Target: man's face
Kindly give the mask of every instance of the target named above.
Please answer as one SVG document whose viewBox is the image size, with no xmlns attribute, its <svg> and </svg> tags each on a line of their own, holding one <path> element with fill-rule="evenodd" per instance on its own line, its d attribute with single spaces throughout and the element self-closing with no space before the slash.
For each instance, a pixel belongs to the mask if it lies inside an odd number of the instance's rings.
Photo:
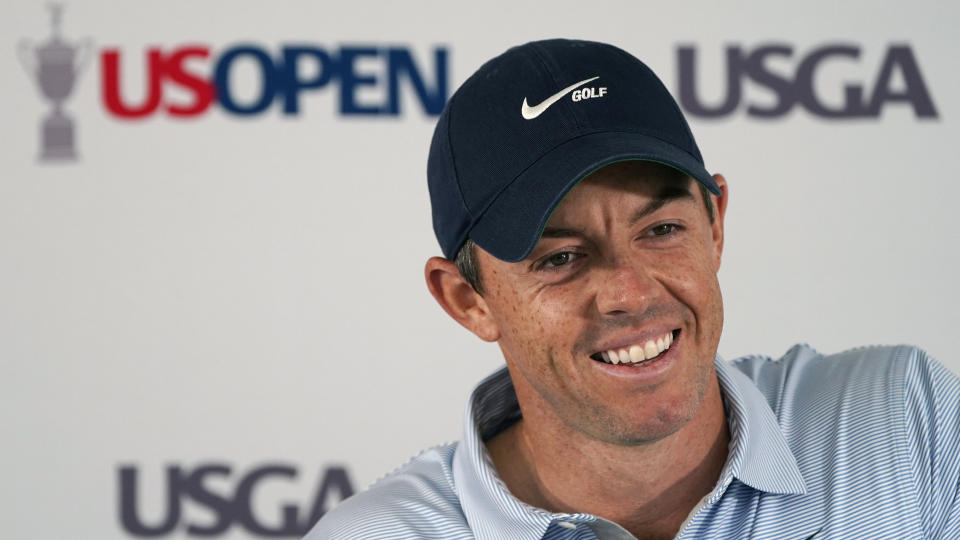
<svg viewBox="0 0 960 540">
<path fill-rule="evenodd" d="M 719 201 L 716 219 L 712 225 L 696 183 L 667 167 L 653 163 L 632 161 L 613 164 L 592 174 L 569 193 L 553 213 L 538 244 L 528 258 L 518 263 L 503 262 L 478 249 L 486 302 L 524 411 L 561 424 L 590 438 L 616 444 L 638 444 L 659 439 L 677 431 L 697 414 L 709 384 L 716 384 L 713 363 L 722 327 L 722 300 L 717 278 L 723 239 L 723 201 Z M 614 352 L 628 363 L 612 364 L 610 351 Z"/>
</svg>

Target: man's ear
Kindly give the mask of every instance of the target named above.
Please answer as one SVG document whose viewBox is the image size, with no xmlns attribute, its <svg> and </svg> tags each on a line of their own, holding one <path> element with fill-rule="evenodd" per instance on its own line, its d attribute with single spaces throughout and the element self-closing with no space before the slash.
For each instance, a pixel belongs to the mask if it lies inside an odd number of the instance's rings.
<svg viewBox="0 0 960 540">
<path fill-rule="evenodd" d="M 721 195 L 710 195 L 713 199 L 715 211 L 714 222 L 712 226 L 716 260 L 716 266 L 719 270 L 724 241 L 724 219 L 728 201 L 728 185 L 723 175 L 719 174 L 714 174 L 713 178 L 721 191 Z"/>
<path fill-rule="evenodd" d="M 457 322 L 485 341 L 491 342 L 499 339 L 499 330 L 485 300 L 463 277 L 453 262 L 445 258 L 433 257 L 427 261 L 425 268 L 425 276 L 428 289 L 441 307 Z"/>
</svg>

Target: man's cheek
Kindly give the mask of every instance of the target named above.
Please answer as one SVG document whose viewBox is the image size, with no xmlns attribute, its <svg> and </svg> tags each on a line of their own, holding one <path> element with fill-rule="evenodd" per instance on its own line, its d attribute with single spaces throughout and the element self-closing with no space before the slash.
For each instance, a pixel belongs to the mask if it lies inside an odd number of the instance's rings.
<svg viewBox="0 0 960 540">
<path fill-rule="evenodd" d="M 708 249 L 701 250 L 690 250 L 671 260 L 668 268 L 666 268 L 666 273 L 676 279 L 696 284 L 712 280 L 716 273 L 716 265 L 717 261 L 715 251 Z"/>
<path fill-rule="evenodd" d="M 695 317 L 699 318 L 703 316 L 705 311 L 712 311 L 714 302 L 711 283 L 715 281 L 715 275 L 709 272 L 703 273 L 699 272 L 685 273 L 678 272 L 669 278 L 664 280 L 664 284 L 673 298 L 693 313 Z"/>
</svg>

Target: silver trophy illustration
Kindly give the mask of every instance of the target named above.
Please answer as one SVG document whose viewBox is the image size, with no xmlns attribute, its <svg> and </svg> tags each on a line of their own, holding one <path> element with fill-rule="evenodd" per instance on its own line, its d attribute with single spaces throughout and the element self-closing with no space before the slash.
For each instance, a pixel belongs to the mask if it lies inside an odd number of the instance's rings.
<svg viewBox="0 0 960 540">
<path fill-rule="evenodd" d="M 21 40 L 18 47 L 18 55 L 29 76 L 36 81 L 43 95 L 53 103 L 54 109 L 41 123 L 41 151 L 39 159 L 43 161 L 59 161 L 76 159 L 74 122 L 64 113 L 63 103 L 72 91 L 77 78 L 89 59 L 92 51 L 92 41 L 84 40 L 73 46 L 62 39 L 60 25 L 63 7 L 59 4 L 50 4 L 52 19 L 52 34 L 49 40 L 36 46 L 28 39 Z"/>
</svg>

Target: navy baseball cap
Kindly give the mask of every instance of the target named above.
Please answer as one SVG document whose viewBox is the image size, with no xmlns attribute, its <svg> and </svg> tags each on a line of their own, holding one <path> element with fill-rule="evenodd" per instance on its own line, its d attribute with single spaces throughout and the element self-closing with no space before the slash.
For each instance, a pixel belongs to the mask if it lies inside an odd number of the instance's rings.
<svg viewBox="0 0 960 540">
<path fill-rule="evenodd" d="M 496 258 L 514 263 L 523 259 L 533 250 L 552 211 L 576 184 L 597 169 L 618 161 L 643 160 L 658 162 L 682 171 L 719 195 L 721 191 L 703 165 L 703 159 L 682 112 L 660 80 L 646 65 L 621 49 L 604 43 L 558 39 L 528 43 L 511 49 L 484 64 L 451 96 L 435 128 L 428 159 L 428 178 L 434 229 L 445 257 L 452 260 L 468 237 Z"/>
</svg>

